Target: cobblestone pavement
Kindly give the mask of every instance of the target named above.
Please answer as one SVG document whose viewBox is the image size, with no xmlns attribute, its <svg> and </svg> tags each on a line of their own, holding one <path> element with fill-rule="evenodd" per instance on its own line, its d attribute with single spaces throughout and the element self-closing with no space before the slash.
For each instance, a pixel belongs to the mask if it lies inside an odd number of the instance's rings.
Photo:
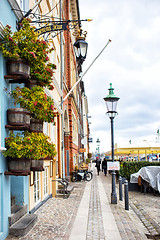
<svg viewBox="0 0 160 240">
<path fill-rule="evenodd" d="M 129 191 L 129 211 L 125 210 L 124 198 L 122 202 L 118 200 L 117 205 L 115 205 L 111 204 L 111 208 L 115 218 L 120 233 L 123 240 L 142 239 L 160 239 L 160 195 L 158 194 L 156 195 L 148 193 L 146 194 L 136 191 Z M 109 176 L 105 177 L 101 172 L 101 178 L 104 185 L 105 185 L 106 193 L 109 199 L 111 198 L 111 176 Z M 117 200 L 119 196 L 118 187 L 118 183 L 117 185 Z"/>
<path fill-rule="evenodd" d="M 104 239 L 104 233 L 102 217 L 102 212 L 99 193 L 98 189 L 97 180 L 97 176 L 94 175 L 94 177 L 92 181 L 90 198 L 89 213 L 88 219 L 87 234 L 87 240 L 96 239 Z"/>
<path fill-rule="evenodd" d="M 121 236 L 122 240 L 135 240 L 156 239 L 160 239 L 159 235 L 160 233 L 160 196 L 152 194 L 145 194 L 138 192 L 129 192 L 129 200 L 130 206 L 129 211 L 125 210 L 124 201 L 118 201 L 117 204 L 110 204 L 118 228 Z M 63 199 L 51 198 L 40 208 L 35 212 L 38 216 L 38 222 L 30 232 L 25 236 L 20 238 L 9 237 L 5 240 L 17 239 L 26 240 L 63 240 L 68 240 L 71 232 L 72 228 L 85 187 L 87 183 L 83 182 L 77 182 L 73 191 L 68 199 Z M 88 222 L 86 240 L 104 240 L 104 232 L 103 227 L 107 222 L 103 223 L 101 205 L 98 186 L 97 182 L 97 178 L 100 178 L 103 184 L 107 196 L 110 202 L 111 196 L 111 176 L 105 176 L 101 171 L 99 177 L 95 172 L 91 184 L 91 188 L 88 218 Z M 118 198 L 118 190 L 117 192 L 117 200 Z"/>
<path fill-rule="evenodd" d="M 5 239 L 8 240 L 14 239 L 29 240 L 54 240 L 52 239 L 59 240 L 68 240 L 72 225 L 76 216 L 77 211 L 84 191 L 86 183 L 84 182 L 77 182 L 69 198 L 67 199 L 55 198 L 51 198 L 41 207 L 34 213 L 38 215 L 38 221 L 37 223 L 32 230 L 30 230 L 28 234 L 26 236 L 18 238 L 19 237 L 12 237 L 10 236 Z"/>
</svg>

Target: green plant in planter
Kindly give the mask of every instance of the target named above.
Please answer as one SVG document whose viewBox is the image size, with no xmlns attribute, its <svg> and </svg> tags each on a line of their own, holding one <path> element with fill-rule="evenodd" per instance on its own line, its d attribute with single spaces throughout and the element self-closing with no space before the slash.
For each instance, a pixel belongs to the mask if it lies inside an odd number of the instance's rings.
<svg viewBox="0 0 160 240">
<path fill-rule="evenodd" d="M 55 118 L 54 109 L 54 103 L 51 97 L 47 96 L 42 87 L 38 86 L 36 86 L 31 89 L 24 87 L 22 88 L 18 87 L 14 90 L 11 92 L 11 96 L 14 100 L 15 105 L 16 104 L 20 104 L 21 107 L 26 109 L 31 112 L 31 117 L 36 119 L 40 119 L 46 122 L 51 123 L 49 122 L 54 123 L 54 116 Z"/>
<path fill-rule="evenodd" d="M 52 90 L 53 89 L 52 80 L 53 73 L 56 68 L 56 65 L 49 62 L 49 59 L 48 54 L 52 52 L 54 48 L 50 48 L 50 47 L 49 43 L 43 40 L 38 39 L 38 35 L 35 31 L 35 27 L 31 26 L 30 24 L 31 20 L 29 19 L 24 18 L 22 22 L 21 27 L 19 31 L 12 32 L 10 26 L 8 25 L 4 28 L 3 33 L 3 37 L 0 41 L 0 50 L 1 50 L 4 57 L 11 59 L 15 59 L 22 58 L 26 60 L 30 65 L 30 78 L 38 81 L 40 85 L 45 86 Z"/>
<path fill-rule="evenodd" d="M 35 160 L 44 159 L 42 158 L 50 157 L 54 158 L 55 154 L 56 156 L 55 144 L 51 143 L 49 137 L 45 135 L 42 133 L 34 133 L 24 132 L 23 135 L 22 135 L 18 133 L 16 135 L 12 132 L 11 131 L 9 137 L 5 139 L 5 145 L 7 149 L 7 150 L 3 153 L 5 157 L 16 158 L 27 158 Z"/>
</svg>

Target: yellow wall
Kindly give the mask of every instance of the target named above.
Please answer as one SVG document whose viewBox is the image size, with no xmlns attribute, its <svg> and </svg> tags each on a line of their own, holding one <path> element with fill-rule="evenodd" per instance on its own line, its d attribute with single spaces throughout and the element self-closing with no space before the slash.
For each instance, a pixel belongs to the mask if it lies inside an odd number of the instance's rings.
<svg viewBox="0 0 160 240">
<path fill-rule="evenodd" d="M 56 179 L 56 169 L 55 167 L 56 161 L 52 161 L 53 165 L 52 166 L 52 171 L 53 175 L 51 177 L 50 174 L 50 167 L 51 165 L 49 160 L 45 160 L 44 163 L 44 167 L 47 167 L 48 169 L 48 195 L 52 194 L 53 197 L 55 197 L 56 191 L 56 182 L 51 180 Z M 31 180 L 33 184 L 33 177 L 34 173 L 32 172 L 31 171 L 31 175 L 29 179 L 29 211 L 33 209 L 36 205 L 34 197 L 34 184 L 31 185 Z M 41 172 L 40 173 L 40 199 L 41 197 L 40 201 L 43 201 L 45 199 L 44 192 L 44 171 L 43 171 Z"/>
</svg>

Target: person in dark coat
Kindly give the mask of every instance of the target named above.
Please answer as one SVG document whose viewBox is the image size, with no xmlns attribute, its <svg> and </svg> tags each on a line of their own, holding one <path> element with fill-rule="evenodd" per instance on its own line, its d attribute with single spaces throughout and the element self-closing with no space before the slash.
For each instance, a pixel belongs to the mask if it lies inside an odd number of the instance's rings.
<svg viewBox="0 0 160 240">
<path fill-rule="evenodd" d="M 104 175 L 106 176 L 107 172 L 107 161 L 104 157 L 104 160 L 102 162 L 102 171 L 104 171 Z"/>
<path fill-rule="evenodd" d="M 100 171 L 101 159 L 100 161 L 99 157 L 96 158 L 96 164 L 95 166 L 97 169 L 98 176 Z"/>
</svg>

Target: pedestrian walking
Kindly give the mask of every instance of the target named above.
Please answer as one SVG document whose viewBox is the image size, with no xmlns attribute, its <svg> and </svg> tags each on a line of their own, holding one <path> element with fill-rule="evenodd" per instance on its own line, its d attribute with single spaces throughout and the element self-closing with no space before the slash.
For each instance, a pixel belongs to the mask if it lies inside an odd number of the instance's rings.
<svg viewBox="0 0 160 240">
<path fill-rule="evenodd" d="M 107 161 L 104 157 L 104 160 L 102 162 L 102 171 L 104 171 L 104 175 L 106 176 L 107 172 Z"/>
<path fill-rule="evenodd" d="M 96 164 L 95 166 L 97 169 L 98 176 L 100 171 L 101 159 L 100 161 L 99 157 L 96 158 Z"/>
</svg>

